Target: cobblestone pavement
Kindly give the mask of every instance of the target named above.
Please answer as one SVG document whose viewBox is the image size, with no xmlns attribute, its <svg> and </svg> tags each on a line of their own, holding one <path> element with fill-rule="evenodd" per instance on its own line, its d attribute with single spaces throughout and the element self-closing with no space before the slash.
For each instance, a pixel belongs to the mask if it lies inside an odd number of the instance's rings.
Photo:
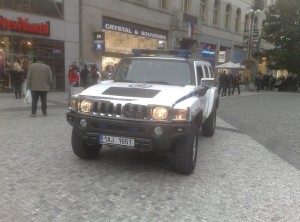
<svg viewBox="0 0 300 222">
<path fill-rule="evenodd" d="M 172 155 L 164 153 L 141 153 L 120 148 L 103 148 L 98 159 L 90 161 L 79 160 L 72 152 L 70 142 L 71 128 L 65 120 L 66 106 L 66 93 L 49 93 L 49 117 L 42 117 L 40 109 L 34 119 L 29 117 L 29 107 L 20 100 L 15 100 L 12 94 L 0 94 L 0 159 L 0 221 L 10 222 L 51 221 L 181 221 L 282 221 L 300 221 L 300 172 L 295 168 L 237 129 L 218 118 L 216 134 L 211 139 L 200 136 L 198 160 L 195 172 L 188 177 L 176 173 L 171 170 Z"/>
<path fill-rule="evenodd" d="M 218 114 L 219 116 L 255 139 L 272 151 L 288 161 L 300 170 L 300 122 L 300 93 L 294 93 L 277 92 L 267 91 L 260 91 L 259 93 L 243 92 L 244 96 L 222 97 Z"/>
</svg>

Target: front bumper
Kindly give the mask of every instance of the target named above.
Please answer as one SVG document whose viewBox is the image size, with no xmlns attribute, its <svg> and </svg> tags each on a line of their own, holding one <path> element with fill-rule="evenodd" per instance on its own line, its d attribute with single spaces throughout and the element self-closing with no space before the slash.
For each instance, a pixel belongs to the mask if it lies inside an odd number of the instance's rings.
<svg viewBox="0 0 300 222">
<path fill-rule="evenodd" d="M 191 130 L 191 123 L 170 123 L 154 122 L 138 121 L 122 119 L 117 119 L 105 118 L 98 116 L 89 116 L 77 114 L 78 113 L 68 112 L 66 116 L 68 123 L 73 127 L 80 139 L 84 140 L 89 143 L 99 143 L 99 134 L 103 134 L 115 136 L 131 138 L 135 139 L 135 144 L 134 148 L 142 152 L 154 150 L 169 150 L 172 144 L 177 138 L 188 135 Z M 161 127 L 163 130 L 163 134 L 160 136 L 156 136 L 154 133 L 154 127 Z M 81 119 L 86 119 L 87 125 L 85 128 L 81 127 L 79 123 Z"/>
</svg>

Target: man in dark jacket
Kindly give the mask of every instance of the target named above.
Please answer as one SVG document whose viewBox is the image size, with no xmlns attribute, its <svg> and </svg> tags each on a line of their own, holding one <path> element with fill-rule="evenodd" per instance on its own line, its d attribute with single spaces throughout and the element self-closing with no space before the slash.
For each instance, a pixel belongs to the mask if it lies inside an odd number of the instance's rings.
<svg viewBox="0 0 300 222">
<path fill-rule="evenodd" d="M 50 89 L 50 88 L 52 81 L 52 72 L 50 66 L 49 66 L 44 63 L 39 59 L 36 62 L 31 64 L 28 71 L 27 78 L 27 89 L 31 89 L 32 98 L 32 102 L 31 117 L 35 117 L 36 115 L 38 99 L 41 98 L 41 107 L 43 115 L 43 116 L 47 116 L 47 93 Z"/>
<path fill-rule="evenodd" d="M 84 87 L 84 89 L 88 87 L 87 78 L 90 71 L 89 72 L 88 65 L 86 64 L 84 64 L 84 68 L 81 70 L 80 75 L 80 83 L 81 87 Z"/>
</svg>

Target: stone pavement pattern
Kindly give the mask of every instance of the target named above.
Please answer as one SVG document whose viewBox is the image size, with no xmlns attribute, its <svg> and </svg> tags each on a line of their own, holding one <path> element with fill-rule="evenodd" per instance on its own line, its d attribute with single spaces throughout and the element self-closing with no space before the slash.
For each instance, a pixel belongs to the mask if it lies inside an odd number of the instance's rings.
<svg viewBox="0 0 300 222">
<path fill-rule="evenodd" d="M 119 148 L 104 148 L 96 160 L 87 161 L 78 159 L 72 152 L 70 143 L 71 129 L 65 119 L 66 108 L 62 105 L 66 102 L 65 94 L 50 94 L 49 117 L 42 117 L 39 109 L 37 118 L 29 118 L 28 108 L 7 97 L 0 96 L 0 154 L 1 158 L 0 165 L 0 221 L 35 221 L 39 222 L 50 221 L 186 221 L 300 221 L 300 172 L 253 140 L 219 118 L 217 122 L 218 128 L 214 137 L 206 138 L 200 136 L 197 166 L 194 173 L 189 176 L 177 174 L 171 170 L 172 155 L 163 153 L 153 153 L 147 154 Z M 7 110 L 7 105 L 15 108 Z"/>
</svg>

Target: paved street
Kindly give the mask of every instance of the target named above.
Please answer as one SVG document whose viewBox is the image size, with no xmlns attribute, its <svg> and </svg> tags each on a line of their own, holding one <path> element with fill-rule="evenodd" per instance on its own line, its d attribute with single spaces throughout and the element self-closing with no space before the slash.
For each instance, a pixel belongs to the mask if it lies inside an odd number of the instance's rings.
<svg viewBox="0 0 300 222">
<path fill-rule="evenodd" d="M 216 134 L 211 139 L 200 136 L 199 145 L 198 162 L 194 173 L 189 176 L 179 175 L 171 170 L 172 155 L 164 153 L 156 153 L 146 154 L 120 148 L 104 148 L 96 160 L 86 161 L 78 159 L 71 150 L 71 128 L 65 120 L 67 93 L 53 93 L 48 95 L 49 117 L 43 117 L 39 108 L 36 118 L 29 118 L 30 107 L 21 100 L 16 100 L 12 94 L 0 94 L 0 145 L 0 221 L 10 222 L 51 221 L 193 221 L 258 221 L 300 221 L 300 172 L 295 166 L 276 154 L 252 132 L 254 127 L 269 138 L 276 132 L 280 139 L 289 142 L 287 146 L 296 150 L 299 143 L 298 133 L 292 130 L 299 125 L 299 113 L 295 112 L 296 116 L 284 118 L 284 124 L 275 118 L 274 122 L 281 126 L 269 128 L 263 117 L 270 114 L 276 117 L 284 113 L 289 114 L 290 100 L 282 94 L 280 98 L 273 92 L 264 93 L 242 92 L 241 96 L 221 98 L 220 108 L 228 111 L 219 111 Z M 252 109 L 249 100 L 255 104 L 258 100 L 262 110 Z M 282 103 L 281 112 L 277 114 L 277 103 Z M 231 114 L 231 109 L 236 110 L 234 117 L 240 121 L 235 121 Z M 268 106 L 262 102 L 264 97 L 268 97 Z M 298 101 L 298 112 L 299 110 L 299 94 L 293 94 Z M 267 110 L 273 106 L 274 110 Z"/>
</svg>

